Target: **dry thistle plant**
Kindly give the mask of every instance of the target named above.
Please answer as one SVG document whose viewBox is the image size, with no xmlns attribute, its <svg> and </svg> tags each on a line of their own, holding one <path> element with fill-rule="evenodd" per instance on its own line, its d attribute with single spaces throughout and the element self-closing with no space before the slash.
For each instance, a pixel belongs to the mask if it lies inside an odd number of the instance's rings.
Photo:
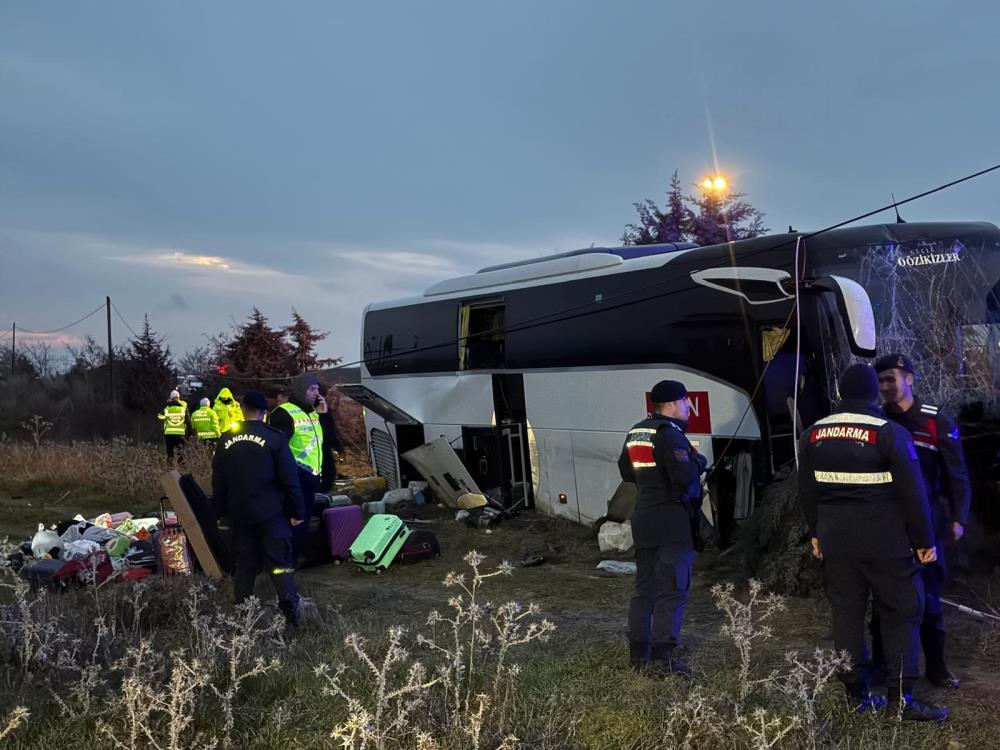
<svg viewBox="0 0 1000 750">
<path fill-rule="evenodd" d="M 472 712 L 471 700 L 474 688 L 484 675 L 489 682 L 487 695 L 494 700 L 499 697 L 504 682 L 516 679 L 518 668 L 507 664 L 510 649 L 536 640 L 546 642 L 556 627 L 547 620 L 536 620 L 541 611 L 536 604 L 522 605 L 515 602 L 508 602 L 498 606 L 480 600 L 480 590 L 486 580 L 499 575 L 512 575 L 513 567 L 504 560 L 491 572 L 485 572 L 480 568 L 486 557 L 473 550 L 463 558 L 472 570 L 471 576 L 450 572 L 443 581 L 445 588 L 459 588 L 465 593 L 448 598 L 451 617 L 445 617 L 435 610 L 430 613 L 427 623 L 434 631 L 438 625 L 446 626 L 444 638 L 418 636 L 417 643 L 444 658 L 441 668 L 448 691 L 450 709 L 455 715 L 469 716 Z"/>
<path fill-rule="evenodd" d="M 0 742 L 4 741 L 13 735 L 13 733 L 28 721 L 31 715 L 29 710 L 23 706 L 17 706 L 7 716 L 0 731 Z"/>
<path fill-rule="evenodd" d="M 30 419 L 21 423 L 21 427 L 29 433 L 36 451 L 41 447 L 43 438 L 51 430 L 53 423 L 45 420 L 42 416 L 35 414 Z"/>
<path fill-rule="evenodd" d="M 683 701 L 672 703 L 669 709 L 662 742 L 664 747 L 672 747 L 681 750 L 695 750 L 699 748 L 709 746 L 711 742 L 722 741 L 727 723 L 708 697 L 699 686 L 695 686 L 685 697 Z"/>
<path fill-rule="evenodd" d="M 773 616 L 786 609 L 785 600 L 778 594 L 762 595 L 762 583 L 751 578 L 748 588 L 749 598 L 745 604 L 734 597 L 735 585 L 731 582 L 713 585 L 711 592 L 715 605 L 727 618 L 719 631 L 732 642 L 739 655 L 739 678 L 738 695 L 734 711 L 738 717 L 741 713 L 745 702 L 756 685 L 769 681 L 771 677 L 756 679 L 751 678 L 753 667 L 753 654 L 755 642 L 768 640 L 773 634 L 770 626 L 766 624 Z"/>
<path fill-rule="evenodd" d="M 785 653 L 785 659 L 789 671 L 780 675 L 774 683 L 780 693 L 791 699 L 805 734 L 805 746 L 811 749 L 816 747 L 817 727 L 816 703 L 823 689 L 838 672 L 849 668 L 851 664 L 851 657 L 846 651 L 838 652 L 817 647 L 809 658 L 804 658 L 796 651 Z"/>
<path fill-rule="evenodd" d="M 751 743 L 754 750 L 767 750 L 778 746 L 784 738 L 799 727 L 801 721 L 795 716 L 782 716 L 769 714 L 764 708 L 758 707 L 752 711 L 750 715 L 737 715 L 736 724 L 745 734 Z"/>
<path fill-rule="evenodd" d="M 214 680 L 207 684 L 220 703 L 223 719 L 221 734 L 223 747 L 231 747 L 234 724 L 233 704 L 243 684 L 248 679 L 280 669 L 281 661 L 273 655 L 267 659 L 263 653 L 268 645 L 273 647 L 267 650 L 272 654 L 283 649 L 284 619 L 272 611 L 268 611 L 254 596 L 238 606 L 233 614 L 216 613 L 211 624 L 209 642 L 213 651 L 213 661 L 221 665 L 223 673 L 218 685 Z"/>
<path fill-rule="evenodd" d="M 441 676 L 430 677 L 425 666 L 412 658 L 402 644 L 405 628 L 391 627 L 388 632 L 387 646 L 381 660 L 377 662 L 366 648 L 366 640 L 354 632 L 345 637 L 345 642 L 373 680 L 374 695 L 369 708 L 357 694 L 348 691 L 354 689 L 354 677 L 343 663 L 332 671 L 327 664 L 320 664 L 313 673 L 325 680 L 324 693 L 344 699 L 348 708 L 348 719 L 334 728 L 330 735 L 341 742 L 341 748 L 353 750 L 383 750 L 391 739 L 404 736 L 413 728 L 412 713 L 424 703 L 429 688 L 441 681 Z"/>
<path fill-rule="evenodd" d="M 322 663 L 313 672 L 325 681 L 324 693 L 341 698 L 347 705 L 347 719 L 335 727 L 331 735 L 348 750 L 381 750 L 388 747 L 439 747 L 433 727 L 418 724 L 425 713 L 415 710 L 427 704 L 443 710 L 443 730 L 448 736 L 463 735 L 478 750 L 487 735 L 499 736 L 516 692 L 513 683 L 521 671 L 509 661 L 512 648 L 547 639 L 556 627 L 546 620 L 538 621 L 539 607 L 508 602 L 499 606 L 482 600 L 482 585 L 493 576 L 512 574 L 512 567 L 504 561 L 489 573 L 481 569 L 485 558 L 474 550 L 464 557 L 472 570 L 470 576 L 450 572 L 443 582 L 446 588 L 460 588 L 463 593 L 450 597 L 451 617 L 431 612 L 426 623 L 431 627 L 444 626 L 442 636 L 417 634 L 416 641 L 438 662 L 432 670 L 412 655 L 403 643 L 407 631 L 400 627 L 390 627 L 384 652 L 379 657 L 361 636 L 351 633 L 344 640 L 370 681 L 362 694 L 356 674 L 343 663 L 334 668 Z M 510 732 L 503 733 L 502 748 L 515 747 L 518 740 Z M 431 700 L 435 690 L 440 694 L 437 700 Z"/>
</svg>

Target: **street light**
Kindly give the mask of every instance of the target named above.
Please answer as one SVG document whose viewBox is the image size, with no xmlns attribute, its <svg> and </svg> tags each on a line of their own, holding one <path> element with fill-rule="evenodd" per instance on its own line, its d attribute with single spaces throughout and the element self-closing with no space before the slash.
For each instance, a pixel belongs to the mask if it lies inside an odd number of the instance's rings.
<svg viewBox="0 0 1000 750">
<path fill-rule="evenodd" d="M 722 192 L 726 190 L 728 186 L 726 178 L 721 175 L 717 175 L 713 177 L 707 177 L 702 183 L 703 189 L 708 192 Z"/>
</svg>

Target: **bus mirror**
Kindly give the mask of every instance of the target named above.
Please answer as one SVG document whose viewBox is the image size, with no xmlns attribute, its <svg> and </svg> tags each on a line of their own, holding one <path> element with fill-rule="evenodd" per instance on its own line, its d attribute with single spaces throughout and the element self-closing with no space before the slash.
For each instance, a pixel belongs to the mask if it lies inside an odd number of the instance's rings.
<svg viewBox="0 0 1000 750">
<path fill-rule="evenodd" d="M 840 276 L 831 275 L 817 278 L 807 283 L 808 288 L 817 291 L 827 291 L 834 294 L 852 353 L 864 357 L 874 357 L 876 353 L 876 334 L 873 310 L 870 299 L 864 287 L 852 280 Z"/>
</svg>

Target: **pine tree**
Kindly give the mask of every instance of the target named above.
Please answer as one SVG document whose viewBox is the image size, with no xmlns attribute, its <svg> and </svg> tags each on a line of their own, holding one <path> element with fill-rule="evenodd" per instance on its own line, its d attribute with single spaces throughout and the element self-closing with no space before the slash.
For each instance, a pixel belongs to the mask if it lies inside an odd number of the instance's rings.
<svg viewBox="0 0 1000 750">
<path fill-rule="evenodd" d="M 686 241 L 692 220 L 691 212 L 685 205 L 678 173 L 675 169 L 672 176 L 665 209 L 661 211 L 651 199 L 633 204 L 639 216 L 639 224 L 628 224 L 622 240 L 625 245 L 639 245 Z"/>
<path fill-rule="evenodd" d="M 341 358 L 318 358 L 315 351 L 315 345 L 329 336 L 329 332 L 317 332 L 293 307 L 292 311 L 293 323 L 283 329 L 286 336 L 291 339 L 292 353 L 292 368 L 297 373 L 313 371 L 327 365 L 335 364 Z"/>
<path fill-rule="evenodd" d="M 680 179 L 676 170 L 672 176 L 665 206 L 662 210 L 650 199 L 633 204 L 639 216 L 638 224 L 628 224 L 621 240 L 625 245 L 639 245 L 669 242 L 694 242 L 700 245 L 708 245 L 758 236 L 767 232 L 763 222 L 764 214 L 743 199 L 745 195 L 741 193 L 720 193 L 707 190 L 701 197 L 682 195 Z"/>
<path fill-rule="evenodd" d="M 121 352 L 116 352 L 116 357 L 121 359 L 121 373 L 123 400 L 128 407 L 146 412 L 155 411 L 167 401 L 169 393 L 175 385 L 175 376 L 172 359 L 169 347 L 164 346 L 162 338 L 154 333 L 150 325 L 147 314 L 144 318 L 142 332 L 136 337 L 130 340 Z"/>
<path fill-rule="evenodd" d="M 768 232 L 763 223 L 764 214 L 743 199 L 746 195 L 742 193 L 719 193 L 715 191 L 705 191 L 701 197 L 689 195 L 688 200 L 698 209 L 693 213 L 689 233 L 692 241 L 702 245 L 710 245 L 756 237 Z"/>
<path fill-rule="evenodd" d="M 246 321 L 236 328 L 234 337 L 226 346 L 224 352 L 226 362 L 232 370 L 231 374 L 236 374 L 251 379 L 279 378 L 294 375 L 294 351 L 285 338 L 285 329 L 273 329 L 267 319 L 256 307 Z"/>
</svg>

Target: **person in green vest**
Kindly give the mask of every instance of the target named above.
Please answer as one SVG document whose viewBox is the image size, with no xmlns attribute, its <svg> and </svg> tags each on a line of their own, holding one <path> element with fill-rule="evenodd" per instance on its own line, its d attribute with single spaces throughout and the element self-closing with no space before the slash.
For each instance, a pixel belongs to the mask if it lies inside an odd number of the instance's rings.
<svg viewBox="0 0 1000 750">
<path fill-rule="evenodd" d="M 202 398 L 200 402 L 200 408 L 193 412 L 190 419 L 192 427 L 199 440 L 214 446 L 221 433 L 219 419 L 217 413 L 210 406 L 210 400 L 207 398 Z"/>
<path fill-rule="evenodd" d="M 174 389 L 169 395 L 169 400 L 158 415 L 159 420 L 163 423 L 163 428 L 167 457 L 169 461 L 173 461 L 176 453 L 182 450 L 187 432 L 187 409 L 180 401 L 180 393 Z"/>
<path fill-rule="evenodd" d="M 297 561 L 304 547 L 305 538 L 313 511 L 315 495 L 319 490 L 321 477 L 323 450 L 323 430 L 318 416 L 327 411 L 327 404 L 320 392 L 320 381 L 315 375 L 307 373 L 293 379 L 289 392 L 289 399 L 276 407 L 270 414 L 270 425 L 286 434 L 289 440 L 289 446 L 297 465 L 304 506 L 303 523 L 293 529 L 293 560 Z"/>
<path fill-rule="evenodd" d="M 220 432 L 224 432 L 237 430 L 244 420 L 242 409 L 239 403 L 234 397 L 232 393 L 228 387 L 223 387 L 218 394 L 214 403 L 213 408 L 219 420 Z"/>
</svg>

